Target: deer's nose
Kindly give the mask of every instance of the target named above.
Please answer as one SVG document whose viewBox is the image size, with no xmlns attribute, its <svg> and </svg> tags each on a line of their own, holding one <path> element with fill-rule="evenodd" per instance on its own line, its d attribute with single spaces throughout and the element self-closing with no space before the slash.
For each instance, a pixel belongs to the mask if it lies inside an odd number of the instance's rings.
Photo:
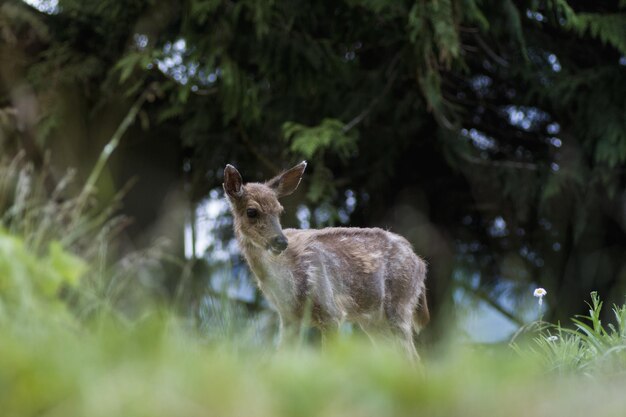
<svg viewBox="0 0 626 417">
<path fill-rule="evenodd" d="M 271 240 L 271 244 L 272 248 L 273 249 L 277 251 L 280 252 L 284 251 L 287 247 L 288 245 L 288 241 L 285 236 L 280 235 L 275 237 Z"/>
</svg>

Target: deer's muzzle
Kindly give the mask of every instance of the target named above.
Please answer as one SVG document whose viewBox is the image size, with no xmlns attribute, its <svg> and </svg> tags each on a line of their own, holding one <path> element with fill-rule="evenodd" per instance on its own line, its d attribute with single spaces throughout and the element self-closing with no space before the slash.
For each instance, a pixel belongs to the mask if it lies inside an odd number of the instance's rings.
<svg viewBox="0 0 626 417">
<path fill-rule="evenodd" d="M 286 237 L 284 235 L 280 235 L 271 239 L 270 244 L 270 249 L 273 253 L 277 254 L 281 253 L 286 249 L 288 245 L 288 241 Z"/>
</svg>

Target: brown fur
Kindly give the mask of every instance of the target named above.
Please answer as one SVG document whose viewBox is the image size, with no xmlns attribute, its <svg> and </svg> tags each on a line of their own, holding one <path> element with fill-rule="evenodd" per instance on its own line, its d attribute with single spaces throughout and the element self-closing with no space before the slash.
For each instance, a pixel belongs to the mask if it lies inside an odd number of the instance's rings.
<svg viewBox="0 0 626 417">
<path fill-rule="evenodd" d="M 378 228 L 329 228 L 314 230 L 281 229 L 278 219 L 283 210 L 277 198 L 294 192 L 307 164 L 302 163 L 264 184 L 256 183 L 243 184 L 239 173 L 230 165 L 226 167 L 224 187 L 233 211 L 235 233 L 243 254 L 257 280 L 260 289 L 277 310 L 281 319 L 281 329 L 293 332 L 309 310 L 312 323 L 325 332 L 335 330 L 345 319 L 359 324 L 366 333 L 395 335 L 412 358 L 417 357 L 412 338 L 412 332 L 426 325 L 429 319 L 425 290 L 426 263 L 414 253 L 409 242 L 400 236 Z M 276 248 L 275 239 L 287 238 L 287 248 Z M 248 217 L 248 209 L 257 209 L 258 215 L 254 218 Z"/>
</svg>

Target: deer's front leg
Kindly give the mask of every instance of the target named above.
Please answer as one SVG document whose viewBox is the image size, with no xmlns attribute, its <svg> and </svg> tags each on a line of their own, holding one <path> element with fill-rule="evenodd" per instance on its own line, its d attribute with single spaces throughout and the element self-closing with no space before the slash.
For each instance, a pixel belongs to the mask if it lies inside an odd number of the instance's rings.
<svg viewBox="0 0 626 417">
<path fill-rule="evenodd" d="M 279 316 L 279 328 L 277 348 L 281 349 L 290 346 L 295 346 L 299 341 L 300 337 L 300 333 L 301 327 L 300 322 L 293 320 L 287 320 L 281 316 Z"/>
<path fill-rule="evenodd" d="M 322 348 L 326 349 L 331 344 L 337 340 L 340 336 L 341 320 L 330 320 L 325 322 L 323 326 L 320 326 L 321 336 L 321 342 Z"/>
</svg>

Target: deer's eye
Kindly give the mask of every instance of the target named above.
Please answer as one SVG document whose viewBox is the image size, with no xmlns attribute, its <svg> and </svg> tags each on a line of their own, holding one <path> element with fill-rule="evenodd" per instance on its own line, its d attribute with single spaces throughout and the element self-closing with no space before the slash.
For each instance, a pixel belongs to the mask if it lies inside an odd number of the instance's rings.
<svg viewBox="0 0 626 417">
<path fill-rule="evenodd" d="M 251 218 L 255 218 L 258 217 L 258 210 L 254 208 L 248 208 L 246 212 L 247 217 Z"/>
</svg>

